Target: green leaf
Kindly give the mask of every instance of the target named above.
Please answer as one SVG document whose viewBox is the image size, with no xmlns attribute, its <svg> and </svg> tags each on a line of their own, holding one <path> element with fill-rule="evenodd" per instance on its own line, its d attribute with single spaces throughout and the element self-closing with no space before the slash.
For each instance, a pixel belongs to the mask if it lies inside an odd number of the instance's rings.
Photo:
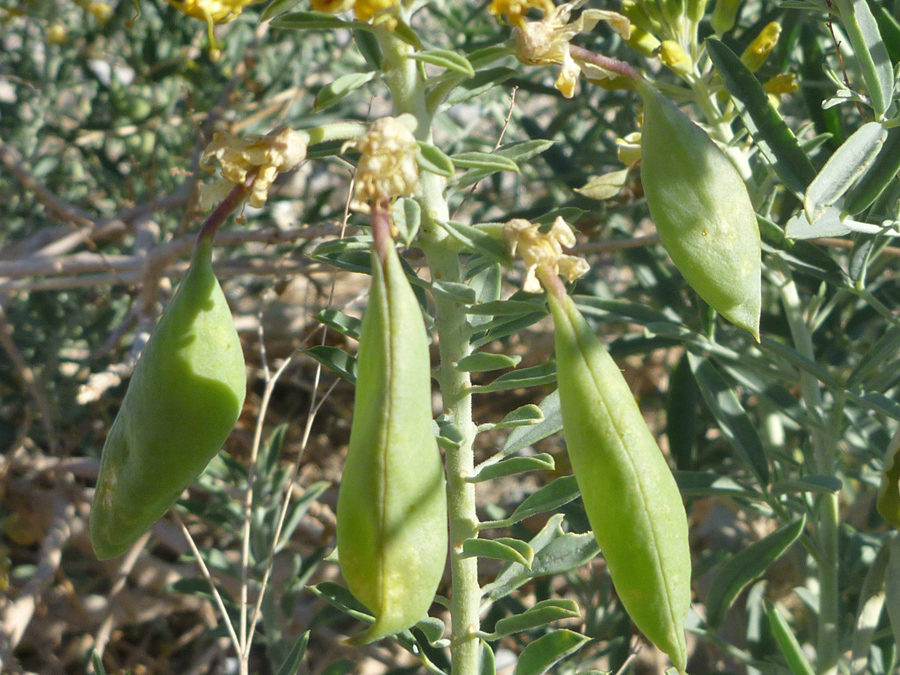
<svg viewBox="0 0 900 675">
<path fill-rule="evenodd" d="M 723 434 L 733 445 L 749 470 L 753 473 L 760 485 L 765 486 L 769 484 L 769 466 L 759 433 L 738 399 L 724 378 L 709 359 L 689 353 L 689 362 L 693 373 L 705 402 L 715 418 Z"/>
<path fill-rule="evenodd" d="M 787 622 L 774 604 L 766 598 L 765 602 L 766 614 L 772 631 L 793 675 L 814 675 L 815 673 L 805 656 L 800 645 Z"/>
<path fill-rule="evenodd" d="M 506 67 L 498 67 L 490 69 L 478 71 L 473 78 L 466 80 L 449 95 L 444 103 L 445 107 L 451 107 L 481 95 L 485 92 L 519 74 L 517 70 Z"/>
<path fill-rule="evenodd" d="M 539 602 L 522 613 L 514 616 L 501 619 L 496 623 L 495 630 L 488 639 L 492 641 L 514 633 L 521 632 L 544 626 L 554 621 L 569 619 L 580 619 L 581 615 L 577 603 L 572 600 L 562 599 L 552 599 Z"/>
<path fill-rule="evenodd" d="M 515 161 L 497 152 L 493 153 L 475 152 L 465 152 L 452 155 L 452 161 L 457 168 L 473 169 L 492 172 L 503 171 L 519 172 L 519 166 Z"/>
<path fill-rule="evenodd" d="M 798 520 L 773 532 L 734 555 L 722 565 L 711 583 L 707 597 L 707 621 L 712 628 L 722 625 L 727 612 L 743 589 L 752 581 L 762 575 L 800 536 L 806 524 L 805 515 Z"/>
<path fill-rule="evenodd" d="M 462 433 L 446 415 L 441 415 L 435 420 L 438 430 L 437 439 L 439 444 L 446 450 L 448 449 L 452 450 L 460 447 L 464 439 Z"/>
<path fill-rule="evenodd" d="M 487 372 L 502 369 L 516 367 L 521 360 L 521 356 L 509 356 L 502 354 L 483 352 L 476 352 L 460 359 L 458 363 L 459 370 L 466 372 Z"/>
<path fill-rule="evenodd" d="M 835 207 L 827 207 L 815 223 L 810 223 L 806 213 L 802 211 L 787 221 L 785 228 L 785 235 L 792 239 L 806 239 L 828 237 L 840 237 L 852 231 L 842 221 L 841 211 Z"/>
<path fill-rule="evenodd" d="M 438 222 L 440 226 L 465 247 L 474 252 L 480 253 L 506 266 L 511 266 L 512 258 L 506 246 L 501 242 L 475 227 L 455 222 Z"/>
<path fill-rule="evenodd" d="M 881 150 L 869 169 L 862 178 L 848 193 L 843 206 L 844 212 L 850 215 L 857 215 L 870 206 L 884 191 L 897 175 L 900 170 L 900 127 L 893 127 L 887 131 L 887 137 Z"/>
<path fill-rule="evenodd" d="M 864 673 L 869 659 L 869 651 L 878 628 L 885 603 L 885 585 L 890 546 L 884 543 L 879 550 L 867 573 L 861 589 L 856 617 L 851 654 L 850 671 L 855 674 Z"/>
<path fill-rule="evenodd" d="M 391 209 L 391 222 L 396 227 L 399 232 L 398 239 L 407 246 L 411 246 L 419 231 L 421 223 L 421 208 L 419 204 L 415 199 L 407 198 L 400 198 L 395 201 Z"/>
<path fill-rule="evenodd" d="M 520 369 L 501 375 L 488 385 L 475 385 L 470 388 L 473 393 L 486 393 L 530 387 L 554 383 L 556 379 L 556 368 L 555 363 L 547 363 L 536 366 Z"/>
<path fill-rule="evenodd" d="M 422 141 L 418 141 L 418 149 L 417 158 L 420 169 L 451 179 L 454 175 L 454 166 L 452 160 L 441 150 L 436 146 Z"/>
<path fill-rule="evenodd" d="M 272 23 L 273 27 L 285 29 L 306 30 L 329 30 L 337 28 L 352 27 L 354 23 L 343 20 L 332 14 L 314 11 L 304 11 L 283 15 L 275 19 Z"/>
<path fill-rule="evenodd" d="M 315 260 L 320 261 L 348 271 L 370 275 L 372 274 L 370 249 L 372 240 L 366 239 L 348 239 L 341 240 L 332 240 L 319 245 L 309 256 Z"/>
<path fill-rule="evenodd" d="M 303 520 L 310 508 L 323 493 L 331 487 L 331 481 L 317 481 L 308 487 L 300 498 L 291 506 L 282 528 L 279 541 L 275 548 L 275 552 L 277 553 L 284 549 L 288 544 L 294 532 Z"/>
<path fill-rule="evenodd" d="M 289 11 L 301 1 L 299 0 L 273 0 L 267 5 L 260 18 L 260 22 L 271 20 Z"/>
<path fill-rule="evenodd" d="M 470 78 L 475 77 L 475 70 L 467 58 L 453 51 L 439 49 L 420 52 L 410 55 L 412 59 L 440 67 L 450 71 L 458 73 Z"/>
<path fill-rule="evenodd" d="M 808 186 L 804 200 L 804 207 L 808 220 L 814 224 L 824 215 L 827 209 L 837 203 L 868 168 L 881 150 L 887 136 L 887 131 L 881 123 L 871 122 L 861 126 L 833 153 L 817 176 Z"/>
<path fill-rule="evenodd" d="M 534 556 L 534 552 L 529 544 L 520 540 L 509 538 L 487 539 L 471 538 L 463 541 L 462 558 L 483 557 L 497 559 L 520 564 L 530 570 Z"/>
<path fill-rule="evenodd" d="M 559 404 L 558 389 L 546 397 L 539 405 L 544 417 L 543 421 L 535 425 L 514 430 L 508 437 L 501 452 L 479 466 L 483 467 L 500 459 L 532 445 L 562 430 L 562 419 Z"/>
<path fill-rule="evenodd" d="M 500 423 L 493 425 L 493 428 L 509 428 L 534 425 L 540 423 L 544 418 L 543 413 L 539 407 L 533 404 L 526 404 L 508 413 Z"/>
<path fill-rule="evenodd" d="M 474 289 L 464 283 L 450 282 L 435 280 L 432 284 L 432 290 L 435 294 L 464 305 L 474 304 L 476 301 L 476 293 Z"/>
<path fill-rule="evenodd" d="M 546 312 L 546 304 L 542 298 L 536 297 L 535 301 L 511 300 L 513 299 L 486 302 L 480 303 L 466 308 L 466 313 L 471 315 L 488 316 L 519 316 L 536 312 Z"/>
<path fill-rule="evenodd" d="M 331 328 L 341 334 L 358 341 L 361 327 L 361 320 L 357 318 L 347 315 L 340 311 L 331 309 L 323 309 L 314 316 L 321 323 Z"/>
<path fill-rule="evenodd" d="M 878 27 L 891 61 L 895 63 L 900 62 L 900 24 L 880 0 L 873 0 L 873 8 L 875 13 L 875 17 Z"/>
<path fill-rule="evenodd" d="M 686 498 L 705 497 L 719 495 L 737 499 L 762 500 L 763 495 L 759 492 L 741 484 L 728 476 L 723 476 L 716 473 L 685 471 L 676 471 L 674 473 L 679 489 Z"/>
<path fill-rule="evenodd" d="M 348 589 L 334 582 L 323 582 L 308 587 L 315 595 L 331 604 L 356 619 L 369 623 L 374 623 L 374 618 L 365 607 L 353 595 Z"/>
<path fill-rule="evenodd" d="M 508 527 L 529 517 L 553 510 L 577 498 L 580 494 L 574 476 L 563 476 L 542 487 L 527 498 L 518 506 L 511 516 L 501 521 L 488 521 L 481 524 L 481 529 Z"/>
<path fill-rule="evenodd" d="M 885 604 L 888 614 L 894 639 L 896 645 L 900 645 L 900 538 L 895 534 L 884 544 L 890 548 L 885 584 Z"/>
<path fill-rule="evenodd" d="M 378 39 L 367 25 L 365 28 L 359 27 L 354 28 L 352 32 L 357 47 L 371 69 L 377 72 L 381 72 L 383 61 L 383 54 Z"/>
<path fill-rule="evenodd" d="M 415 628 L 422 632 L 428 644 L 433 646 L 441 641 L 446 631 L 446 626 L 442 620 L 432 617 L 426 617 L 415 624 Z"/>
<path fill-rule="evenodd" d="M 620 193 L 627 183 L 630 169 L 626 168 L 621 170 L 604 174 L 593 178 L 581 188 L 576 188 L 575 191 L 584 196 L 590 199 L 603 201 L 615 197 Z"/>
<path fill-rule="evenodd" d="M 866 84 L 873 109 L 880 119 L 887 110 L 893 96 L 894 75 L 893 68 L 874 16 L 865 0 L 835 0 L 835 6 L 860 67 L 861 73 Z"/>
<path fill-rule="evenodd" d="M 476 474 L 466 478 L 467 482 L 475 483 L 536 470 L 546 470 L 551 471 L 555 469 L 555 461 L 552 455 L 545 453 L 540 453 L 530 457 L 515 457 L 487 466 Z"/>
<path fill-rule="evenodd" d="M 778 494 L 806 493 L 826 495 L 839 493 L 843 486 L 842 480 L 834 476 L 819 475 L 821 476 L 808 476 L 794 480 L 774 481 L 771 486 L 770 491 L 773 495 Z"/>
<path fill-rule="evenodd" d="M 480 654 L 478 671 L 477 675 L 496 675 L 496 666 L 494 653 L 489 644 L 482 640 Z"/>
<path fill-rule="evenodd" d="M 296 639 L 289 652 L 279 668 L 276 675 L 295 675 L 299 671 L 300 665 L 305 655 L 309 639 L 310 631 L 307 631 Z"/>
<path fill-rule="evenodd" d="M 709 38 L 705 42 L 709 56 L 730 94 L 737 103 L 742 120 L 757 144 L 787 188 L 796 195 L 802 195 L 817 174 L 811 162 L 800 146 L 796 138 L 777 111 L 771 104 L 765 91 L 755 76 L 725 44 L 715 38 Z"/>
<path fill-rule="evenodd" d="M 590 638 L 569 630 L 561 629 L 548 634 L 527 645 L 518 658 L 514 675 L 542 675 L 559 661 L 579 650 Z"/>
<path fill-rule="evenodd" d="M 373 79 L 375 72 L 368 72 L 366 73 L 351 73 L 343 75 L 339 77 L 329 84 L 323 87 L 317 94 L 313 110 L 320 111 L 333 105 L 339 102 L 355 90 L 361 87 Z"/>
<path fill-rule="evenodd" d="M 352 356 L 340 348 L 327 345 L 318 345 L 303 351 L 304 353 L 317 361 L 340 377 L 352 383 L 356 383 L 357 371 L 357 365 L 356 358 Z"/>
</svg>

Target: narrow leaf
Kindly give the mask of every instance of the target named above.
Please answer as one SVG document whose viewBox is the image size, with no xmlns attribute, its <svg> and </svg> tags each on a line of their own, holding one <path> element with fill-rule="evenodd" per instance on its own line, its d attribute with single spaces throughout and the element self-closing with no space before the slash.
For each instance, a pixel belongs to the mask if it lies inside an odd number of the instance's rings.
<svg viewBox="0 0 900 675">
<path fill-rule="evenodd" d="M 714 627 L 720 626 L 724 620 L 727 612 L 743 589 L 751 582 L 763 574 L 797 539 L 804 529 L 806 520 L 804 515 L 801 519 L 779 529 L 735 554 L 723 564 L 711 583 L 707 598 L 707 622 Z"/>
<path fill-rule="evenodd" d="M 443 281 L 435 280 L 432 284 L 432 290 L 435 294 L 464 305 L 474 304 L 476 301 L 476 293 L 474 289 L 463 283 Z"/>
<path fill-rule="evenodd" d="M 885 602 L 894 638 L 895 644 L 900 646 L 900 538 L 896 534 L 884 545 L 889 547 L 889 559 L 885 584 Z"/>
<path fill-rule="evenodd" d="M 289 11 L 298 4 L 300 0 L 272 0 L 263 12 L 260 18 L 260 22 L 271 20 Z"/>
<path fill-rule="evenodd" d="M 815 223 L 810 223 L 806 213 L 802 211 L 788 220 L 785 229 L 785 235 L 792 239 L 806 239 L 826 237 L 839 237 L 848 233 L 852 230 L 842 222 L 840 209 L 834 207 L 828 207 Z"/>
<path fill-rule="evenodd" d="M 491 641 L 514 633 L 521 632 L 544 626 L 554 621 L 566 619 L 580 619 L 581 615 L 577 603 L 572 600 L 562 599 L 552 599 L 539 602 L 524 612 L 515 616 L 505 618 L 497 621 L 494 632 L 490 637 Z"/>
<path fill-rule="evenodd" d="M 508 437 L 500 454 L 501 458 L 507 456 L 536 443 L 562 430 L 562 419 L 559 404 L 559 398 L 558 391 L 554 391 L 543 400 L 539 405 L 544 417 L 543 421 L 535 425 L 514 430 Z M 492 461 L 500 461 L 495 458 L 488 459 L 483 466 Z"/>
<path fill-rule="evenodd" d="M 354 26 L 351 22 L 343 20 L 332 14 L 314 11 L 307 11 L 305 12 L 299 12 L 283 15 L 277 18 L 272 23 L 273 27 L 285 29 L 310 30 L 328 30 L 338 28 Z"/>
<path fill-rule="evenodd" d="M 514 457 L 492 465 L 487 466 L 476 474 L 466 478 L 467 482 L 477 483 L 502 477 L 524 473 L 529 471 L 544 470 L 551 471 L 555 469 L 555 461 L 552 455 L 541 453 L 530 457 Z"/>
<path fill-rule="evenodd" d="M 556 370 L 555 363 L 548 363 L 537 366 L 520 369 L 501 375 L 488 385 L 476 385 L 471 387 L 472 393 L 485 393 L 523 388 L 554 383 L 556 379 Z"/>
<path fill-rule="evenodd" d="M 476 352 L 460 359 L 458 363 L 459 370 L 466 372 L 486 372 L 508 368 L 514 368 L 521 360 L 521 356 L 508 356 L 504 354 L 499 354 L 484 352 Z"/>
<path fill-rule="evenodd" d="M 510 538 L 487 539 L 471 538 L 463 541 L 462 558 L 481 557 L 491 558 L 519 564 L 530 570 L 535 553 L 527 542 Z"/>
<path fill-rule="evenodd" d="M 458 241 L 471 251 L 480 253 L 509 267 L 512 261 L 509 251 L 503 243 L 475 227 L 451 221 L 437 223 Z"/>
<path fill-rule="evenodd" d="M 581 188 L 576 188 L 575 191 L 590 199 L 601 200 L 611 199 L 619 194 L 627 183 L 630 169 L 625 169 L 597 176 L 593 178 Z"/>
<path fill-rule="evenodd" d="M 527 645 L 518 659 L 514 675 L 542 675 L 558 662 L 581 648 L 590 638 L 569 630 L 557 630 L 542 637 Z"/>
<path fill-rule="evenodd" d="M 861 590 L 854 631 L 850 666 L 852 675 L 864 675 L 869 659 L 869 651 L 879 624 L 885 603 L 885 585 L 890 546 L 886 544 L 881 546 L 875 559 L 869 568 Z"/>
<path fill-rule="evenodd" d="M 499 171 L 509 171 L 518 173 L 519 169 L 518 164 L 513 160 L 499 153 L 469 152 L 454 154 L 452 160 L 455 166 L 459 168 L 472 169 L 477 169 L 494 172 Z"/>
<path fill-rule="evenodd" d="M 296 639 L 290 650 L 278 670 L 276 675 L 296 675 L 300 668 L 300 665 L 305 655 L 309 639 L 310 631 L 306 631 Z"/>
<path fill-rule="evenodd" d="M 708 359 L 689 353 L 689 362 L 705 402 L 715 418 L 723 434 L 734 446 L 740 457 L 762 486 L 769 485 L 769 470 L 768 463 L 759 433 L 738 399 L 724 378 Z"/>
<path fill-rule="evenodd" d="M 318 345 L 304 351 L 304 353 L 317 361 L 340 377 L 352 383 L 356 383 L 357 369 L 356 358 L 339 348 L 327 345 Z"/>
<path fill-rule="evenodd" d="M 770 600 L 765 600 L 766 614 L 772 631 L 793 675 L 814 675 L 815 671 L 811 667 L 790 627 L 776 606 Z"/>
<path fill-rule="evenodd" d="M 872 106 L 879 119 L 884 115 L 892 100 L 894 79 L 893 68 L 874 16 L 865 0 L 835 0 L 835 4 L 857 60 L 871 100 Z"/>
<path fill-rule="evenodd" d="M 450 178 L 454 176 L 454 166 L 452 160 L 436 146 L 422 141 L 418 141 L 419 152 L 417 153 L 417 157 L 419 166 L 422 170 L 442 176 L 446 178 Z"/>
<path fill-rule="evenodd" d="M 361 320 L 357 318 L 347 315 L 340 311 L 331 309 L 323 309 L 314 316 L 321 323 L 331 328 L 339 333 L 355 340 L 359 339 Z"/>
<path fill-rule="evenodd" d="M 430 50 L 412 54 L 410 58 L 421 62 L 426 63 L 440 67 L 450 71 L 458 73 L 470 78 L 475 77 L 475 72 L 470 62 L 463 56 L 455 52 L 447 50 Z"/>
<path fill-rule="evenodd" d="M 563 476 L 544 486 L 532 494 L 519 505 L 511 516 L 501 521 L 488 521 L 481 524 L 482 529 L 500 527 L 508 527 L 529 517 L 553 510 L 573 500 L 579 496 L 578 487 L 574 476 Z"/>
</svg>

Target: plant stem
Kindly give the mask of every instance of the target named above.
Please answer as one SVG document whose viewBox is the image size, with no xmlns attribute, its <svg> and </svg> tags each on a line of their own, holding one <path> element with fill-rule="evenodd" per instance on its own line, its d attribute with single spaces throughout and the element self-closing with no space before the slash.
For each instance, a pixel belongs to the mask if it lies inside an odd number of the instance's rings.
<svg viewBox="0 0 900 675">
<path fill-rule="evenodd" d="M 839 604 L 838 566 L 839 562 L 839 495 L 830 493 L 817 498 L 817 515 L 814 526 L 819 558 L 819 612 L 817 658 L 817 674 L 822 675 L 836 675 L 839 657 L 840 641 L 838 632 Z M 826 425 L 823 415 L 823 400 L 818 383 L 811 374 L 800 372 L 801 393 L 809 416 L 815 419 L 810 430 L 813 447 L 812 467 L 815 474 L 834 475 L 836 451 L 835 441 L 839 436 L 832 427 L 835 421 L 832 415 L 832 425 Z M 803 306 L 787 265 L 779 256 L 773 256 L 773 265 L 779 277 L 777 285 L 788 321 L 795 348 L 804 357 L 815 363 L 815 354 L 811 335 L 803 314 Z"/>
<path fill-rule="evenodd" d="M 445 459 L 448 483 L 449 546 L 451 566 L 451 658 L 453 675 L 475 675 L 479 669 L 480 643 L 478 638 L 481 591 L 478 581 L 477 558 L 461 558 L 463 541 L 477 536 L 477 518 L 474 485 L 464 481 L 474 470 L 474 441 L 476 430 L 472 417 L 471 384 L 469 374 L 457 368 L 459 360 L 470 353 L 470 333 L 463 305 L 449 298 L 435 295 L 435 322 L 439 343 L 440 361 L 438 377 L 444 412 L 460 433 L 462 439 L 458 447 L 447 450 Z M 410 48 L 387 30 L 377 32 L 384 53 L 383 70 L 392 94 L 395 114 L 410 113 L 418 120 L 416 135 L 419 140 L 430 141 L 432 133 L 432 115 L 426 104 L 424 82 L 416 62 L 408 58 Z M 433 279 L 461 283 L 465 279 L 455 244 L 436 223 L 449 221 L 449 210 L 444 194 L 444 180 L 435 174 L 423 172 L 420 176 L 423 213 L 422 244 Z"/>
</svg>

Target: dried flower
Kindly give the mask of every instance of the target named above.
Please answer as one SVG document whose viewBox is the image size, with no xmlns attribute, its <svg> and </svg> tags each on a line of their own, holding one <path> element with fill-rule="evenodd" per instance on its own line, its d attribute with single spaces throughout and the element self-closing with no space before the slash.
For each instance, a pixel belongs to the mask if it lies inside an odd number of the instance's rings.
<svg viewBox="0 0 900 675">
<path fill-rule="evenodd" d="M 562 253 L 564 248 L 570 248 L 576 244 L 575 235 L 570 225 L 561 217 L 557 217 L 549 231 L 545 233 L 540 231 L 540 226 L 524 219 L 513 219 L 504 226 L 502 236 L 513 255 L 518 254 L 528 266 L 523 291 L 530 293 L 541 293 L 541 285 L 537 278 L 537 269 L 541 268 L 563 277 L 571 282 L 583 276 L 589 269 L 588 263 L 582 258 Z"/>
<path fill-rule="evenodd" d="M 253 136 L 243 139 L 227 133 L 217 133 L 201 157 L 200 164 L 202 168 L 213 172 L 217 163 L 223 178 L 215 183 L 200 187 L 200 206 L 205 210 L 224 199 L 234 186 L 245 182 L 249 174 L 256 174 L 250 187 L 249 202 L 252 207 L 262 207 L 265 203 L 271 186 L 279 174 L 295 168 L 306 156 L 308 138 L 306 134 L 284 127 L 280 127 L 264 136 Z"/>
<path fill-rule="evenodd" d="M 374 121 L 365 134 L 344 144 L 343 150 L 354 147 L 361 153 L 356 172 L 354 191 L 351 207 L 359 212 L 370 213 L 370 203 L 400 196 L 417 194 L 419 190 L 418 166 L 416 156 L 418 146 L 414 137 L 415 121 L 409 114 L 397 118 L 385 117 Z"/>
</svg>

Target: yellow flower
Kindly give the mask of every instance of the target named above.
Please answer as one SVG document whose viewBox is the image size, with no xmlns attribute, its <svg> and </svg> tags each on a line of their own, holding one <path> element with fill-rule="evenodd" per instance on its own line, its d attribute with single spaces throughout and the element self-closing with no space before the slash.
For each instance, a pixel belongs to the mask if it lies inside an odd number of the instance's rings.
<svg viewBox="0 0 900 675">
<path fill-rule="evenodd" d="M 348 10 L 354 6 L 354 0 L 312 0 L 311 4 L 312 10 L 334 14 L 338 14 Z"/>
<path fill-rule="evenodd" d="M 51 45 L 58 44 L 63 44 L 67 42 L 69 38 L 67 29 L 63 24 L 56 23 L 49 26 L 46 32 L 46 37 L 47 43 Z"/>
<path fill-rule="evenodd" d="M 365 134 L 344 144 L 342 151 L 351 148 L 357 149 L 361 154 L 356 170 L 352 208 L 360 212 L 370 213 L 370 203 L 401 196 L 415 195 L 419 192 L 418 166 L 416 156 L 418 146 L 413 133 L 416 124 L 414 119 L 407 114 L 398 118 L 386 117 L 374 121 Z"/>
<path fill-rule="evenodd" d="M 554 10 L 554 6 L 551 0 L 492 0 L 488 9 L 491 14 L 499 18 L 505 17 L 506 22 L 518 27 L 522 27 L 525 22 L 525 15 L 532 9 L 538 9 L 547 14 Z"/>
<path fill-rule="evenodd" d="M 557 217 L 549 231 L 542 234 L 539 225 L 524 219 L 513 219 L 504 226 L 502 236 L 513 255 L 519 254 L 527 266 L 526 278 L 523 285 L 523 291 L 530 293 L 540 293 L 542 288 L 535 272 L 540 268 L 561 276 L 571 282 L 583 276 L 589 269 L 588 263 L 582 258 L 563 254 L 563 248 L 570 248 L 576 244 L 575 233 L 562 217 Z"/>
<path fill-rule="evenodd" d="M 355 0 L 354 9 L 355 16 L 362 21 L 368 21 L 377 14 L 400 4 L 400 0 Z"/>
<path fill-rule="evenodd" d="M 207 22 L 218 23 L 226 23 L 232 21 L 240 15 L 245 7 L 261 0 L 168 0 L 170 5 L 187 15 Z"/>
<path fill-rule="evenodd" d="M 741 56 L 741 61 L 753 72 L 757 71 L 776 47 L 781 31 L 781 26 L 776 22 L 770 22 L 749 45 L 745 50 Z"/>
<path fill-rule="evenodd" d="M 631 132 L 623 138 L 616 138 L 617 154 L 620 161 L 627 166 L 635 165 L 641 158 L 641 132 Z"/>
<path fill-rule="evenodd" d="M 544 7 L 532 4 L 525 9 L 536 6 L 546 11 L 541 21 L 525 21 L 521 14 L 515 14 L 517 7 L 513 4 L 514 0 L 493 0 L 510 6 L 501 10 L 517 27 L 514 32 L 516 55 L 520 62 L 530 65 L 562 65 L 562 70 L 554 86 L 568 99 L 575 95 L 579 75 L 583 74 L 593 80 L 613 79 L 615 75 L 598 66 L 574 59 L 570 53 L 569 43 L 578 34 L 591 31 L 599 21 L 607 21 L 615 31 L 627 40 L 630 36 L 631 24 L 625 16 L 613 11 L 593 9 L 586 10 L 574 21 L 569 21 L 572 12 L 582 6 L 587 0 L 576 0 L 557 6 Z"/>
<path fill-rule="evenodd" d="M 306 134 L 281 126 L 264 136 L 253 136 L 242 139 L 227 133 L 217 133 L 200 158 L 200 166 L 208 171 L 214 171 L 217 164 L 223 177 L 220 181 L 200 187 L 200 204 L 202 209 L 207 210 L 225 198 L 234 186 L 245 182 L 250 174 L 256 173 L 250 188 L 249 202 L 252 207 L 261 207 L 266 203 L 269 189 L 279 174 L 294 169 L 306 156 L 308 138 Z"/>
<path fill-rule="evenodd" d="M 659 50 L 659 57 L 662 62 L 674 72 L 679 75 L 684 76 L 690 73 L 693 68 L 693 63 L 691 58 L 679 43 L 671 40 L 666 40 L 661 43 Z"/>
</svg>

